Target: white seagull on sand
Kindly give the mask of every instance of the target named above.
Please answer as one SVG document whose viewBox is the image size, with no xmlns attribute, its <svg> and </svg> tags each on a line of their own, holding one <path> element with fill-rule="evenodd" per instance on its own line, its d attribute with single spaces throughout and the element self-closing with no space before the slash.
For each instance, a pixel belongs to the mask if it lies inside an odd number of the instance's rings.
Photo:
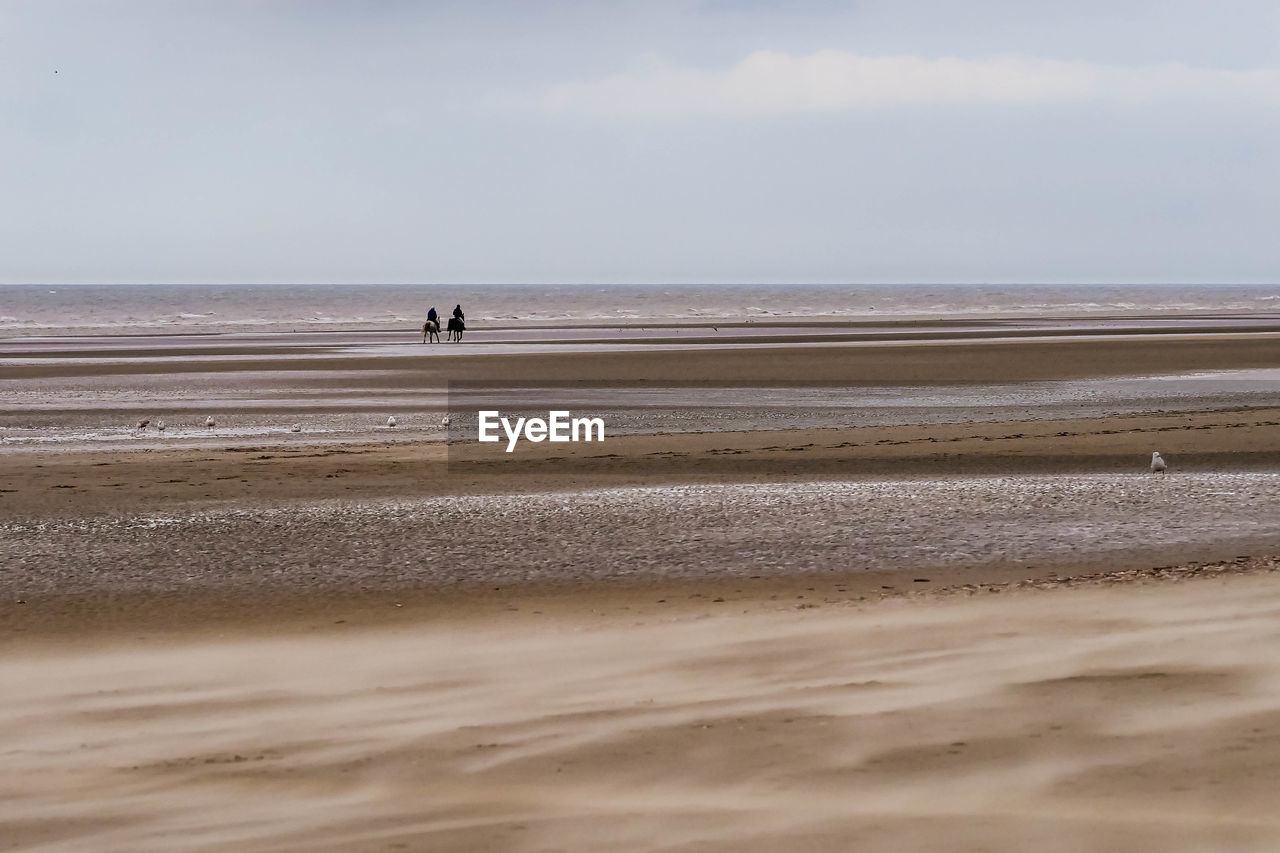
<svg viewBox="0 0 1280 853">
<path fill-rule="evenodd" d="M 294 433 L 298 433 L 302 431 L 302 427 L 300 423 L 295 423 L 290 427 L 290 431 Z"/>
<path fill-rule="evenodd" d="M 387 420 L 386 427 L 397 427 L 397 422 L 394 416 L 389 416 Z"/>
<path fill-rule="evenodd" d="M 1167 466 L 1165 460 L 1160 456 L 1159 452 L 1153 452 L 1152 455 L 1150 465 L 1150 471 L 1153 473 L 1161 473 L 1165 471 Z"/>
<path fill-rule="evenodd" d="M 156 424 L 156 429 L 161 432 L 162 432 L 166 429 L 166 425 L 164 421 L 158 421 Z"/>
<path fill-rule="evenodd" d="M 211 416 L 207 416 L 205 423 L 206 428 L 212 428 L 216 425 L 214 420 Z"/>
<path fill-rule="evenodd" d="M 442 419 L 441 426 L 446 427 L 450 425 L 451 421 L 451 417 L 446 414 Z"/>
</svg>

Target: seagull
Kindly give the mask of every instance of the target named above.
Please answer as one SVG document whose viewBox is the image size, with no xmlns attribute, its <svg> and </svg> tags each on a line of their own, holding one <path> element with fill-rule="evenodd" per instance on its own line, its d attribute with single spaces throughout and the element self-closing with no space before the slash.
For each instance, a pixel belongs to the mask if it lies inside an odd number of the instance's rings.
<svg viewBox="0 0 1280 853">
<path fill-rule="evenodd" d="M 156 429 L 161 432 L 162 432 L 166 429 L 166 425 L 164 421 L 158 421 L 156 424 Z"/>
<path fill-rule="evenodd" d="M 397 427 L 397 422 L 394 416 L 389 416 L 387 420 L 386 427 Z"/>
<path fill-rule="evenodd" d="M 446 427 L 450 425 L 451 421 L 451 417 L 446 414 L 442 419 L 441 426 Z"/>
<path fill-rule="evenodd" d="M 214 420 L 211 416 L 207 416 L 205 423 L 206 428 L 212 428 L 216 425 Z"/>
<path fill-rule="evenodd" d="M 1150 471 L 1153 473 L 1163 473 L 1166 469 L 1166 463 L 1157 451 L 1152 453 L 1150 465 Z"/>
<path fill-rule="evenodd" d="M 143 419 L 138 421 L 136 425 L 136 431 L 143 431 L 150 423 L 149 419 Z"/>
<path fill-rule="evenodd" d="M 302 431 L 302 427 L 300 423 L 295 423 L 290 427 L 290 431 L 294 433 L 298 433 Z"/>
</svg>

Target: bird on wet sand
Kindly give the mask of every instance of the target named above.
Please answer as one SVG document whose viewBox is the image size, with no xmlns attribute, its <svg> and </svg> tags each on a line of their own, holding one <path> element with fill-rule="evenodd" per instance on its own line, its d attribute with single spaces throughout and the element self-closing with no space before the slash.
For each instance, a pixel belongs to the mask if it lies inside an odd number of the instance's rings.
<svg viewBox="0 0 1280 853">
<path fill-rule="evenodd" d="M 166 428 L 166 423 L 163 421 L 158 421 L 156 424 L 156 429 L 161 432 L 164 432 Z"/>
<path fill-rule="evenodd" d="M 298 433 L 302 431 L 302 427 L 300 423 L 295 423 L 290 427 L 290 431 L 294 433 Z"/>
<path fill-rule="evenodd" d="M 150 423 L 150 419 L 143 419 L 138 421 L 135 427 L 136 431 L 141 431 L 145 430 Z"/>
<path fill-rule="evenodd" d="M 441 421 L 441 426 L 446 427 L 450 425 L 451 421 L 451 417 L 446 414 Z"/>
<path fill-rule="evenodd" d="M 1165 460 L 1160 455 L 1158 451 L 1152 453 L 1150 464 L 1150 471 L 1153 473 L 1164 473 L 1167 467 Z"/>
<path fill-rule="evenodd" d="M 212 416 L 207 416 L 204 426 L 208 428 L 212 428 L 216 425 L 215 421 Z"/>
<path fill-rule="evenodd" d="M 386 427 L 397 427 L 397 422 L 395 416 L 389 416 L 386 423 Z"/>
</svg>

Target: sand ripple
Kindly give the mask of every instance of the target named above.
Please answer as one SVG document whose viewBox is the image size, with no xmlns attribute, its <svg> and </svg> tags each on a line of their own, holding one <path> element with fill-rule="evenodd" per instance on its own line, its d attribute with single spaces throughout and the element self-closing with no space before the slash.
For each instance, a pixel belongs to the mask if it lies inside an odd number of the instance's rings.
<svg viewBox="0 0 1280 853">
<path fill-rule="evenodd" d="M 327 625 L 301 636 L 194 639 L 6 655 L 0 663 L 0 839 L 15 849 L 119 851 L 654 851 L 1059 851 L 1275 851 L 1280 843 L 1280 794 L 1273 771 L 1280 759 L 1280 575 L 1176 584 L 944 599 L 848 607 L 602 621 L 587 614 L 467 621 L 370 631 Z"/>
</svg>

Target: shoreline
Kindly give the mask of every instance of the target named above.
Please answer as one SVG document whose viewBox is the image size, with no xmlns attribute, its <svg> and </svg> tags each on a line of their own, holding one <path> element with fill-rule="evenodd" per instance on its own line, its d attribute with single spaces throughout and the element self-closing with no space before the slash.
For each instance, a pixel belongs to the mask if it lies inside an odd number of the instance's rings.
<svg viewBox="0 0 1280 853">
<path fill-rule="evenodd" d="M 80 378 L 145 378 L 157 375 L 260 373 L 273 370 L 312 379 L 315 374 L 361 373 L 367 388 L 386 387 L 389 378 L 407 388 L 439 388 L 448 383 L 505 383 L 528 386 L 638 386 L 675 383 L 690 386 L 840 386 L 844 384 L 995 382 L 1175 374 L 1193 371 L 1276 368 L 1280 333 L 1243 330 L 1200 334 L 1166 329 L 1140 334 L 1053 334 L 1044 338 L 1014 330 L 978 338 L 886 339 L 834 342 L 823 336 L 791 336 L 723 342 L 711 337 L 702 341 L 619 343 L 632 348 L 611 348 L 601 343 L 565 341 L 568 351 L 548 351 L 536 345 L 509 351 L 470 341 L 456 345 L 421 345 L 411 337 L 379 352 L 377 345 L 338 352 L 326 345 L 265 347 L 267 355 L 253 356 L 263 345 L 192 348 L 178 346 L 112 351 L 77 361 L 73 350 L 18 361 L 23 352 L 9 352 L 6 373 L 14 380 L 72 380 Z"/>
<path fill-rule="evenodd" d="M 1047 311 L 1042 307 L 997 309 L 987 306 L 966 309 L 897 311 L 868 308 L 861 312 L 757 313 L 662 315 L 647 317 L 634 314 L 560 318 L 536 317 L 523 322 L 509 314 L 486 319 L 473 314 L 472 325 L 485 331 L 654 328 L 754 328 L 772 326 L 797 328 L 931 325 L 941 327 L 979 322 L 1016 323 L 1191 321 L 1210 319 L 1280 319 L 1280 312 L 1259 305 L 1252 308 L 1211 306 L 1162 309 L 1151 306 L 1082 310 L 1067 306 Z M 332 319 L 318 321 L 300 317 L 290 320 L 251 321 L 218 323 L 196 324 L 154 322 L 123 326 L 131 331 L 111 332 L 120 326 L 0 325 L 0 343 L 31 337 L 76 338 L 230 335 L 361 334 L 410 333 L 420 330 L 421 320 L 395 319 L 388 320 Z M 1245 285 L 1249 289 L 1272 293 L 1275 285 Z M 406 325 L 372 325 L 376 322 Z"/>
</svg>

